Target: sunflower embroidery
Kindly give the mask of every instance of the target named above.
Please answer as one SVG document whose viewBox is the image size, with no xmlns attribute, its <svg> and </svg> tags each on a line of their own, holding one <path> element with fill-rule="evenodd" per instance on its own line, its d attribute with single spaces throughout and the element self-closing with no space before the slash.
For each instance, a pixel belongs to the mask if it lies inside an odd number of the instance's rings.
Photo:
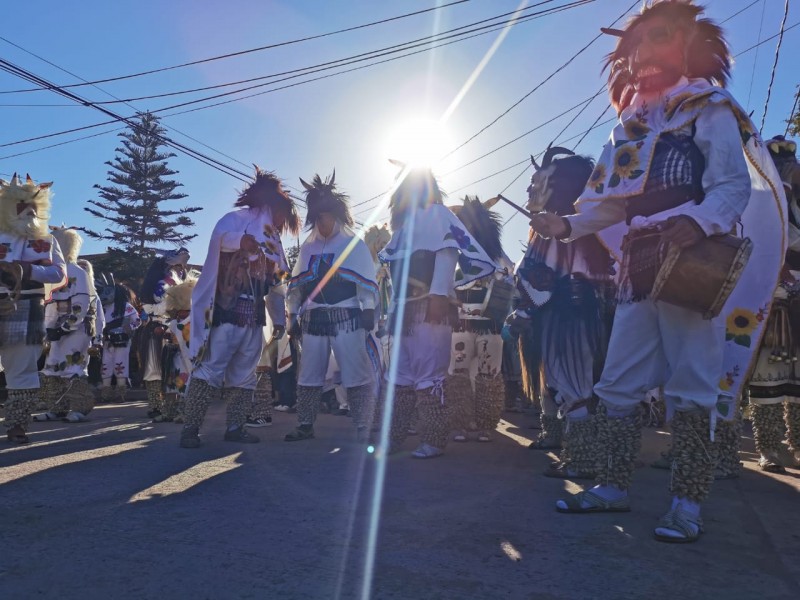
<svg viewBox="0 0 800 600">
<path fill-rule="evenodd" d="M 649 127 L 637 119 L 629 119 L 623 126 L 626 136 L 629 141 L 638 141 L 644 139 L 651 130 Z"/>
<path fill-rule="evenodd" d="M 757 315 L 745 308 L 737 308 L 729 314 L 726 320 L 726 341 L 733 341 L 735 344 L 750 348 L 751 344 L 751 335 L 758 325 L 758 320 Z"/>
<path fill-rule="evenodd" d="M 602 194 L 607 173 L 605 165 L 597 163 L 590 177 L 587 187 L 593 189 L 596 194 Z"/>
<path fill-rule="evenodd" d="M 623 179 L 636 179 L 645 173 L 638 168 L 640 164 L 639 158 L 634 148 L 623 146 L 617 150 L 614 159 L 614 168 L 608 184 L 609 188 L 617 187 Z"/>
</svg>

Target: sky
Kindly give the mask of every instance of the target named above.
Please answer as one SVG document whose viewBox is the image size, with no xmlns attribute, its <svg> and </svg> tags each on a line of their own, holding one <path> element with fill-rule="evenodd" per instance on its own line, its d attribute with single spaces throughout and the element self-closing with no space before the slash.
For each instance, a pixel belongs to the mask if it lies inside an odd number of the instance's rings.
<svg viewBox="0 0 800 600">
<path fill-rule="evenodd" d="M 603 87 L 602 59 L 613 47 L 616 39 L 603 35 L 575 58 L 575 54 L 634 5 L 633 0 L 595 0 L 552 14 L 386 63 L 180 115 L 172 113 L 261 92 L 376 61 L 366 61 L 163 112 L 163 122 L 170 137 L 242 171 L 252 172 L 252 163 L 276 172 L 294 190 L 302 189 L 299 180 L 336 171 L 336 182 L 350 196 L 357 221 L 387 221 L 386 196 L 365 202 L 390 188 L 396 170 L 387 159 L 409 160 L 421 152 L 440 158 L 435 168 L 450 205 L 468 193 L 486 200 L 500 193 L 524 205 L 530 172 L 523 161 L 555 142 L 597 158 L 612 125 L 602 125 L 583 136 L 609 104 L 603 91 L 579 114 L 580 107 L 556 119 L 558 115 L 596 94 Z M 451 0 L 228 0 L 221 2 L 142 0 L 135 2 L 27 0 L 24 13 L 35 16 L 1 32 L 0 57 L 60 86 L 111 78 L 300 39 L 440 6 L 439 10 L 352 31 L 125 80 L 72 89 L 92 102 L 137 98 L 198 88 L 285 72 L 406 43 L 534 5 L 542 1 L 473 0 L 445 7 Z M 0 70 L 0 178 L 27 172 L 37 181 L 54 181 L 51 223 L 102 229 L 106 224 L 82 210 L 97 195 L 93 185 L 106 183 L 108 165 L 119 145 L 118 124 L 17 144 L 13 142 L 110 120 L 107 116 L 48 91 L 14 92 L 32 85 Z M 707 16 L 719 22 L 743 11 L 723 24 L 736 61 L 729 89 L 760 126 L 775 57 L 777 37 L 751 50 L 751 46 L 779 33 L 785 0 L 706 0 Z M 201 206 L 203 210 L 193 215 L 197 237 L 189 245 L 193 262 L 203 261 L 213 224 L 230 209 L 243 182 L 180 153 L 168 162 L 187 197 L 170 207 Z M 767 137 L 784 132 L 800 77 L 791 60 L 800 54 L 800 26 L 785 32 L 762 133 Z M 126 116 L 261 83 L 255 82 L 213 90 L 106 105 L 109 109 Z M 496 206 L 504 220 L 503 241 L 506 253 L 516 261 L 527 236 L 527 220 L 505 204 Z M 574 4 L 573 0 L 552 0 L 523 14 Z M 800 22 L 800 4 L 791 2 L 786 28 Z M 83 253 L 103 252 L 107 243 L 87 238 Z M 598 122 L 614 117 L 610 109 Z"/>
</svg>

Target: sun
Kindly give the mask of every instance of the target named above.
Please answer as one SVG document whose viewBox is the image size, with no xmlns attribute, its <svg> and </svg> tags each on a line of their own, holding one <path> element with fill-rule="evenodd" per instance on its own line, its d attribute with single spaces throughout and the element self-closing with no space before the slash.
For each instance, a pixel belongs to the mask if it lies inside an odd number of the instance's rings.
<svg viewBox="0 0 800 600">
<path fill-rule="evenodd" d="M 403 162 L 412 167 L 435 167 L 437 162 L 452 148 L 452 140 L 443 124 L 435 119 L 423 118 L 412 118 L 400 122 L 389 130 L 385 143 L 385 157 Z"/>
</svg>

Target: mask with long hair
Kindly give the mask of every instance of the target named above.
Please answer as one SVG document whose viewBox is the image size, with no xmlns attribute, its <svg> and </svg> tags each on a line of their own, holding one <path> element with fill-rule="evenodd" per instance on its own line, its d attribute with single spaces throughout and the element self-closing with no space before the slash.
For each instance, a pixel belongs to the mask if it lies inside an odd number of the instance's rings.
<svg viewBox="0 0 800 600">
<path fill-rule="evenodd" d="M 265 171 L 255 165 L 255 178 L 245 189 L 241 191 L 235 203 L 235 207 L 259 208 L 265 206 L 269 207 L 272 216 L 273 224 L 282 234 L 287 233 L 298 235 L 300 227 L 300 221 L 293 201 L 289 194 L 283 190 L 281 181 L 273 172 Z"/>
<path fill-rule="evenodd" d="M 348 196 L 336 189 L 335 180 L 335 169 L 331 176 L 324 180 L 316 173 L 310 184 L 301 178 L 300 181 L 306 191 L 307 214 L 305 224 L 308 229 L 312 229 L 322 213 L 331 213 L 338 223 L 351 227 L 355 224 L 348 205 Z"/>
<path fill-rule="evenodd" d="M 605 66 L 609 69 L 608 86 L 611 102 L 619 113 L 630 103 L 634 93 L 634 72 L 631 58 L 634 54 L 639 41 L 630 34 L 633 29 L 648 19 L 658 16 L 666 20 L 672 31 L 682 31 L 686 42 L 684 50 L 684 75 L 688 78 L 702 78 L 714 85 L 725 87 L 730 76 L 732 60 L 722 29 L 710 19 L 698 17 L 704 13 L 705 8 L 694 4 L 692 0 L 655 0 L 643 7 L 640 13 L 629 20 L 624 30 L 602 28 L 603 32 L 620 38 L 616 47 L 607 57 Z"/>
<path fill-rule="evenodd" d="M 417 210 L 423 210 L 434 204 L 443 204 L 444 194 L 441 190 L 431 168 L 417 168 L 407 169 L 403 168 L 399 176 L 403 178 L 390 198 L 391 226 L 393 231 L 399 230 L 404 224 L 408 214 Z M 404 166 L 396 162 L 397 166 Z"/>
<path fill-rule="evenodd" d="M 501 232 L 502 226 L 500 214 L 495 211 L 489 210 L 477 197 L 468 195 L 463 198 L 461 206 L 451 206 L 451 210 L 464 225 L 467 230 L 486 252 L 492 260 L 497 261 L 502 257 Z"/>
</svg>

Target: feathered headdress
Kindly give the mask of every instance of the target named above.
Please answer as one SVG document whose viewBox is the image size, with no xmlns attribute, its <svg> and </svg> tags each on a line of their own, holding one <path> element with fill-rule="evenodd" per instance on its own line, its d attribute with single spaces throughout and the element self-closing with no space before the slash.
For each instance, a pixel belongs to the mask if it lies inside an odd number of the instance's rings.
<svg viewBox="0 0 800 600">
<path fill-rule="evenodd" d="M 503 256 L 501 240 L 502 223 L 499 213 L 488 209 L 476 196 L 467 195 L 462 200 L 463 204 L 450 207 L 452 211 L 464 225 L 467 230 L 477 241 L 492 260 L 497 261 Z"/>
<path fill-rule="evenodd" d="M 47 223 L 49 219 L 51 188 L 52 182 L 36 184 L 28 174 L 23 184 L 15 172 L 10 182 L 0 179 L 0 231 L 15 231 L 15 223 L 26 210 L 32 213 L 31 217 L 35 219 L 35 224 L 26 233 L 33 237 L 45 237 L 48 233 Z"/>
<path fill-rule="evenodd" d="M 51 227 L 51 233 L 58 243 L 64 258 L 67 263 L 76 263 L 83 243 L 83 239 L 75 229 L 62 225 L 61 227 Z"/>
<path fill-rule="evenodd" d="M 332 175 L 323 181 L 319 175 L 315 174 L 310 185 L 300 177 L 301 183 L 306 191 L 307 214 L 305 223 L 308 229 L 312 229 L 321 213 L 331 213 L 338 222 L 349 227 L 353 227 L 354 221 L 348 206 L 348 196 L 336 189 L 335 180 L 335 168 Z"/>
<path fill-rule="evenodd" d="M 631 99 L 633 91 L 632 73 L 630 60 L 637 41 L 628 34 L 633 28 L 647 19 L 657 16 L 663 17 L 675 27 L 684 31 L 686 38 L 685 55 L 686 59 L 685 76 L 689 78 L 701 78 L 721 87 L 725 87 L 730 75 L 732 60 L 729 49 L 722 29 L 708 18 L 697 18 L 705 12 L 705 7 L 696 5 L 690 0 L 656 0 L 643 7 L 640 14 L 633 17 L 628 21 L 625 30 L 602 28 L 603 32 L 620 38 L 614 51 L 608 55 L 605 66 L 609 68 L 608 87 L 612 103 L 618 112 L 625 108 Z"/>
<path fill-rule="evenodd" d="M 255 175 L 254 179 L 240 194 L 235 203 L 235 207 L 258 207 L 266 205 L 270 208 L 273 224 L 282 234 L 286 233 L 299 234 L 300 222 L 293 200 L 290 195 L 283 190 L 281 180 L 272 172 L 263 170 L 255 164 Z"/>
<path fill-rule="evenodd" d="M 427 168 L 420 168 L 406 169 L 404 164 L 394 161 L 390 162 L 402 168 L 399 177 L 405 175 L 390 198 L 391 227 L 394 232 L 402 227 L 409 212 L 419 209 L 424 209 L 433 204 L 443 204 L 444 195 L 431 169 Z"/>
</svg>

